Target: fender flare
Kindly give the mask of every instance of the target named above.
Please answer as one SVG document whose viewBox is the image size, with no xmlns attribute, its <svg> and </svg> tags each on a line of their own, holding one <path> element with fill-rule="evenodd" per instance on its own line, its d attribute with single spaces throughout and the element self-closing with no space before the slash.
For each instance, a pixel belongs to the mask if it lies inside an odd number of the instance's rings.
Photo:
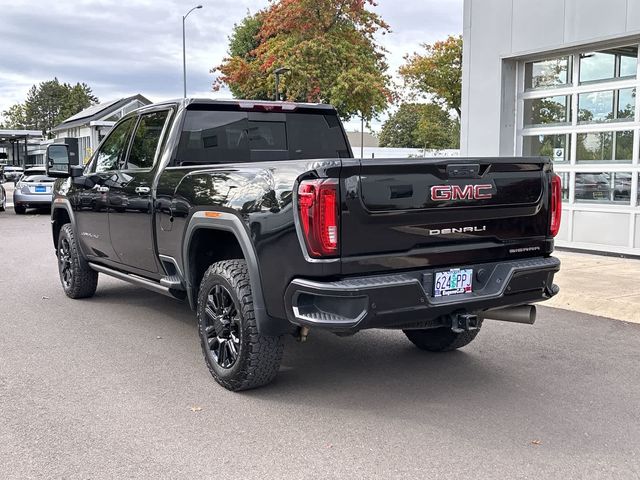
<svg viewBox="0 0 640 480">
<path fill-rule="evenodd" d="M 75 232 L 76 221 L 73 209 L 69 200 L 65 198 L 57 197 L 52 201 L 51 215 L 52 237 L 53 237 L 54 249 L 57 245 L 57 239 L 53 234 L 54 230 L 53 228 L 55 220 L 56 211 L 65 210 L 70 220 L 72 227 Z"/>
<path fill-rule="evenodd" d="M 254 311 L 259 333 L 263 335 L 274 336 L 282 335 L 290 330 L 289 321 L 273 318 L 267 312 L 263 292 L 262 284 L 257 256 L 253 245 L 242 221 L 234 214 L 215 211 L 215 217 L 206 215 L 213 213 L 209 211 L 198 211 L 191 217 L 185 232 L 182 255 L 182 263 L 187 289 L 187 294 L 190 306 L 196 311 L 197 305 L 197 298 L 195 298 L 194 292 L 197 286 L 191 284 L 191 275 L 189 261 L 189 254 L 193 236 L 199 229 L 208 229 L 224 231 L 233 234 L 241 247 L 250 275 L 250 281 L 253 298 Z"/>
</svg>

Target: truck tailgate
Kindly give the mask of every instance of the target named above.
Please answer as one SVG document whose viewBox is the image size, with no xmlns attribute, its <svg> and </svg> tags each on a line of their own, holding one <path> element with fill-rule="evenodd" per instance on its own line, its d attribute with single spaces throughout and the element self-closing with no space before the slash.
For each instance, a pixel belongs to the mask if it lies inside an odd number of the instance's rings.
<svg viewBox="0 0 640 480">
<path fill-rule="evenodd" d="M 344 274 L 416 268 L 443 265 L 463 265 L 467 263 L 543 255 L 550 250 L 548 235 L 549 216 L 550 162 L 544 158 L 435 158 L 431 159 L 392 159 L 362 160 L 358 173 L 346 171 L 343 186 L 342 236 L 341 250 Z"/>
</svg>

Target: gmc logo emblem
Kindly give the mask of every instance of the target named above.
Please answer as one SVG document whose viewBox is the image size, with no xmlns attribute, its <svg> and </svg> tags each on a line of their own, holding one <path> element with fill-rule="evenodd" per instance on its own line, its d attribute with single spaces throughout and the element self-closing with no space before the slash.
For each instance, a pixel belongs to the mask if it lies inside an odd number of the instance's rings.
<svg viewBox="0 0 640 480">
<path fill-rule="evenodd" d="M 480 184 L 478 185 L 466 185 L 462 186 L 456 185 L 439 185 L 431 187 L 431 200 L 436 201 L 465 200 L 474 200 L 491 199 L 493 195 L 492 191 L 494 187 L 490 184 Z"/>
</svg>

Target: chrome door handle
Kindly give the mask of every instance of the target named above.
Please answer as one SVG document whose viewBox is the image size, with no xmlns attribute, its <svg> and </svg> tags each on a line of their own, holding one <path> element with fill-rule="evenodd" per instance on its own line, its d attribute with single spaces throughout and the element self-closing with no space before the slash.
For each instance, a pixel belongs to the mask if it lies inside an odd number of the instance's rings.
<svg viewBox="0 0 640 480">
<path fill-rule="evenodd" d="M 97 191 L 101 193 L 105 193 L 109 192 L 109 187 L 105 186 L 99 186 L 97 189 Z"/>
<path fill-rule="evenodd" d="M 141 194 L 145 194 L 150 192 L 150 187 L 136 187 L 135 190 L 136 193 Z"/>
</svg>

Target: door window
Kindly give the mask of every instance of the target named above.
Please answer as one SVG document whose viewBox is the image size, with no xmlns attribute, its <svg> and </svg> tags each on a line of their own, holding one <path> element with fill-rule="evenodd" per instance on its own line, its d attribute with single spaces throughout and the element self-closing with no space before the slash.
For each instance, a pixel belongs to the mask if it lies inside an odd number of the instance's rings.
<svg viewBox="0 0 640 480">
<path fill-rule="evenodd" d="M 96 154 L 95 169 L 95 173 L 117 170 L 119 166 L 124 160 L 128 143 L 133 125 L 134 119 L 133 117 L 126 120 L 115 127 L 101 146 Z"/>
<path fill-rule="evenodd" d="M 157 151 L 164 126 L 169 113 L 170 112 L 166 111 L 155 112 L 147 114 L 141 116 L 134 137 L 126 168 L 129 169 L 144 169 L 153 167 L 155 156 Z"/>
</svg>

